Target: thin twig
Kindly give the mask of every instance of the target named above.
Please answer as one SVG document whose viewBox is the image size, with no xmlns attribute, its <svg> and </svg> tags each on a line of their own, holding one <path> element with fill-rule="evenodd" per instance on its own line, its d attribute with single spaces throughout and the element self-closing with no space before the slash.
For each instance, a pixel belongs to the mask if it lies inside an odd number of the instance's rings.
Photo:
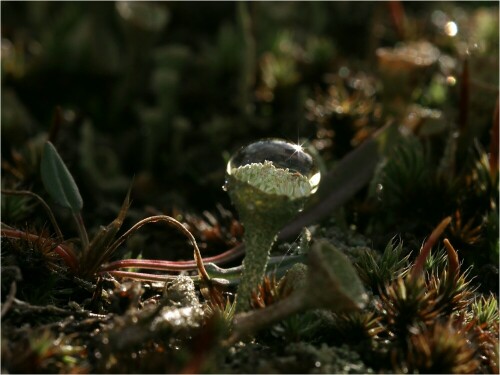
<svg viewBox="0 0 500 375">
<path fill-rule="evenodd" d="M 1 309 L 0 318 L 4 319 L 3 318 L 10 309 L 13 304 L 17 291 L 17 281 L 20 281 L 22 278 L 20 269 L 16 266 L 6 267 L 2 268 L 2 272 L 6 273 L 9 269 L 14 271 L 15 275 L 10 287 L 9 293 L 6 298 L 4 303 L 2 305 Z"/>
<path fill-rule="evenodd" d="M 32 305 L 24 301 L 14 298 L 13 303 L 16 307 L 21 308 L 16 311 L 20 314 L 50 314 L 62 316 L 68 316 L 75 315 L 73 316 L 88 318 L 86 317 L 101 318 L 106 318 L 108 315 L 96 314 L 86 310 L 78 311 L 64 309 L 53 305 L 39 306 L 41 305 Z"/>
</svg>

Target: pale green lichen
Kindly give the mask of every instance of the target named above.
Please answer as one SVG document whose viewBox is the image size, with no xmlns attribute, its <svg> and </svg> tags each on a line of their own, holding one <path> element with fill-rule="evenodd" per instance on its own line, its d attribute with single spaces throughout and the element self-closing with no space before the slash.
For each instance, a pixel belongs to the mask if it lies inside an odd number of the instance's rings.
<svg viewBox="0 0 500 375">
<path fill-rule="evenodd" d="M 270 194 L 283 195 L 293 199 L 301 198 L 309 196 L 312 192 L 311 184 L 307 177 L 299 173 L 293 172 L 286 168 L 276 168 L 273 163 L 268 160 L 263 163 L 251 163 L 231 170 L 231 175 L 237 179 L 250 185 L 266 193 Z"/>
<path fill-rule="evenodd" d="M 283 142 L 277 142 L 273 151 L 276 155 L 270 155 L 271 159 L 278 154 L 278 160 L 274 161 L 255 156 L 255 149 L 243 158 L 245 164 L 236 166 L 242 162 L 235 163 L 233 159 L 228 163 L 226 188 L 233 204 L 238 211 L 240 220 L 245 229 L 244 241 L 246 249 L 246 255 L 243 264 L 243 272 L 236 298 L 236 309 L 238 313 L 249 309 L 251 296 L 263 279 L 269 256 L 269 252 L 280 229 L 292 219 L 303 207 L 308 198 L 316 191 L 320 176 L 318 172 L 314 173 L 313 163 L 310 162 L 311 176 L 299 172 L 293 167 L 294 163 L 290 162 L 290 169 L 286 160 L 281 160 L 283 151 L 290 151 L 290 160 L 299 150 Z M 246 161 L 254 156 L 259 161 L 251 163 Z M 247 147 L 252 148 L 254 144 Z"/>
<path fill-rule="evenodd" d="M 242 223 L 245 229 L 244 241 L 246 248 L 246 255 L 243 264 L 243 273 L 236 299 L 237 311 L 244 311 L 249 309 L 251 295 L 263 278 L 268 260 L 270 250 L 280 229 L 301 210 L 308 197 L 305 192 L 311 189 L 307 178 L 302 175 L 295 176 L 289 171 L 275 167 L 269 162 L 264 163 L 255 163 L 237 168 L 227 176 L 227 190 L 234 205 L 237 209 Z M 274 181 L 275 188 L 272 187 Z M 309 187 L 305 188 L 306 183 Z"/>
</svg>

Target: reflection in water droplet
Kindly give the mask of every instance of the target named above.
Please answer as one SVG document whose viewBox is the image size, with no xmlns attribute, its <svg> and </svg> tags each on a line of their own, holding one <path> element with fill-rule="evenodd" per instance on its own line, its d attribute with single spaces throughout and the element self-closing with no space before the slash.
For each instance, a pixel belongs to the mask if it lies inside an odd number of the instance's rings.
<svg viewBox="0 0 500 375">
<path fill-rule="evenodd" d="M 315 161 L 309 153 L 308 153 L 299 145 L 279 139 L 263 139 L 242 148 L 234 154 L 228 163 L 226 173 L 231 176 L 233 169 L 253 163 L 263 163 L 267 161 L 271 162 L 277 168 L 287 169 L 293 173 L 298 173 L 308 178 L 313 193 L 316 191 L 320 181 L 320 172 Z"/>
</svg>

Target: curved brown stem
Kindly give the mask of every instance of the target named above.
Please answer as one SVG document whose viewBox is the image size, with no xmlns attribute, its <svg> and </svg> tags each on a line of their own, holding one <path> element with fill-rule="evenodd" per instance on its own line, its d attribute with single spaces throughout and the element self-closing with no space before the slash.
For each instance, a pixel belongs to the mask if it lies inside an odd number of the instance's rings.
<svg viewBox="0 0 500 375">
<path fill-rule="evenodd" d="M 106 264 L 100 268 L 100 272 L 109 271 L 125 268 L 137 268 L 157 270 L 175 271 L 194 270 L 197 266 L 196 261 L 192 260 L 188 261 L 175 261 L 144 259 L 125 259 L 123 260 L 119 260 Z M 210 257 L 202 258 L 203 263 L 214 263 L 218 265 L 223 264 L 238 258 L 244 254 L 244 248 L 241 244 L 220 254 Z"/>
<path fill-rule="evenodd" d="M 169 216 L 165 215 L 159 215 L 146 218 L 138 222 L 120 237 L 112 244 L 108 248 L 100 258 L 105 260 L 107 256 L 111 254 L 130 236 L 144 225 L 150 223 L 165 222 L 179 230 L 185 235 L 187 236 L 194 248 L 194 258 L 201 278 L 208 283 L 210 278 L 204 267 L 202 258 L 195 239 L 191 232 L 183 226 L 180 222 Z"/>
</svg>

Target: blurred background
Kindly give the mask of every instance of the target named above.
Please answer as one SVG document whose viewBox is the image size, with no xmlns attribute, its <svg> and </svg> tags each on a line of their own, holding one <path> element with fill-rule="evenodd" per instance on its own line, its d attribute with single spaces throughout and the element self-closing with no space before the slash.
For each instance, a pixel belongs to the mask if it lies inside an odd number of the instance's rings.
<svg viewBox="0 0 500 375">
<path fill-rule="evenodd" d="M 440 135 L 433 147 L 443 147 L 443 140 L 461 126 L 469 139 L 476 139 L 488 148 L 493 113 L 498 93 L 498 6 L 496 2 L 467 2 L 155 2 L 2 2 L 2 186 L 42 190 L 38 173 L 38 145 L 48 136 L 59 150 L 80 187 L 88 217 L 113 217 L 133 178 L 133 207 L 154 207 L 158 211 L 187 210 L 213 210 L 217 203 L 231 207 L 222 189 L 226 160 L 240 147 L 261 137 L 278 137 L 313 146 L 326 170 L 392 118 L 421 138 Z M 459 108 L 465 97 L 470 103 L 466 113 Z M 467 90 L 462 89 L 466 76 Z"/>
</svg>

